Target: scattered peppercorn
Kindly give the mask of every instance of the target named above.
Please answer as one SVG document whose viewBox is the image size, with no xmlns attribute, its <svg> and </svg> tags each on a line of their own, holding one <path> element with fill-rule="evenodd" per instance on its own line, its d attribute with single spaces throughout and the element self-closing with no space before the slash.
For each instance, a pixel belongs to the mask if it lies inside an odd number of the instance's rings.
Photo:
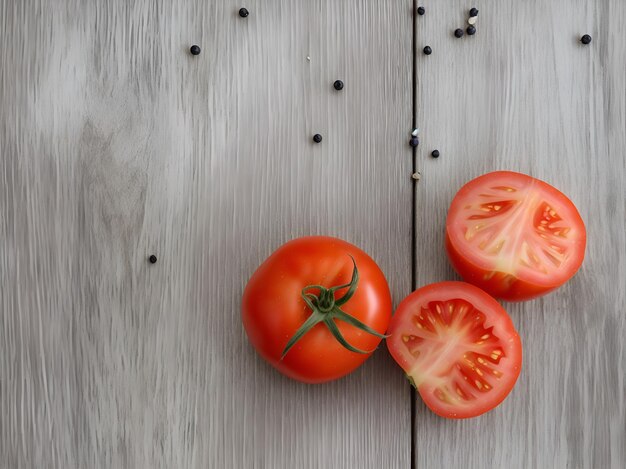
<svg viewBox="0 0 626 469">
<path fill-rule="evenodd" d="M 459 28 L 454 31 L 455 38 L 461 38 L 464 34 L 464 33 L 463 29 Z"/>
<path fill-rule="evenodd" d="M 592 40 L 591 36 L 587 34 L 586 34 L 581 37 L 581 42 L 586 45 L 590 44 Z"/>
<path fill-rule="evenodd" d="M 245 8 L 241 8 L 239 11 L 239 16 L 243 18 L 244 18 L 248 17 L 249 13 L 249 11 Z"/>
<path fill-rule="evenodd" d="M 412 137 L 409 142 L 409 143 L 411 147 L 417 147 L 419 144 L 419 139 L 416 137 Z"/>
<path fill-rule="evenodd" d="M 192 45 L 190 48 L 190 53 L 193 55 L 199 55 L 201 52 L 201 50 L 199 46 L 197 45 Z"/>
<path fill-rule="evenodd" d="M 473 25 L 476 23 L 477 19 L 477 17 L 470 17 L 468 20 L 468 24 Z"/>
<path fill-rule="evenodd" d="M 469 13 L 470 17 L 475 17 L 477 16 L 479 11 L 475 8 L 471 8 Z"/>
<path fill-rule="evenodd" d="M 476 28 L 472 25 L 471 25 L 467 27 L 466 31 L 468 35 L 474 35 L 476 32 Z"/>
<path fill-rule="evenodd" d="M 322 140 L 322 136 L 319 134 L 315 134 L 313 137 L 313 141 L 316 143 L 320 143 Z"/>
<path fill-rule="evenodd" d="M 149 258 L 149 262 L 153 264 L 155 264 L 157 261 L 157 257 L 154 255 L 150 255 Z"/>
<path fill-rule="evenodd" d="M 425 13 L 425 8 L 421 6 L 417 8 L 417 13 L 420 15 L 424 15 Z"/>
<path fill-rule="evenodd" d="M 435 149 L 436 150 L 433 150 L 431 154 L 433 158 L 437 158 L 441 155 L 440 154 L 439 150 Z"/>
<path fill-rule="evenodd" d="M 335 90 L 339 91 L 343 89 L 344 85 L 344 83 L 340 80 L 336 80 L 333 85 Z"/>
<path fill-rule="evenodd" d="M 431 55 L 432 54 L 432 50 L 430 46 L 425 46 L 423 50 L 423 53 L 427 55 Z"/>
</svg>

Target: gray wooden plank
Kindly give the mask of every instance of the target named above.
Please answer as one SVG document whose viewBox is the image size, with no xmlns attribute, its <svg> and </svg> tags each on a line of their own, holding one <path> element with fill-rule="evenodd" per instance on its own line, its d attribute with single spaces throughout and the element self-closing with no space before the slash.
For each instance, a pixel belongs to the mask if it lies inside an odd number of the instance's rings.
<svg viewBox="0 0 626 469">
<path fill-rule="evenodd" d="M 410 152 L 406 145 L 411 117 L 411 16 L 408 2 L 246 1 L 251 16 L 240 20 L 237 1 L 10 1 L 0 1 L 0 161 L 0 280 L 0 466 L 13 468 L 318 467 L 409 467 L 410 409 L 408 386 L 384 348 L 355 373 L 335 383 L 311 387 L 290 381 L 263 363 L 248 344 L 240 320 L 240 297 L 247 279 L 259 263 L 284 241 L 304 234 L 335 234 L 369 251 L 387 275 L 396 302 L 410 290 Z M 195 42 L 203 48 L 201 56 L 191 58 L 186 49 Z M 340 94 L 331 89 L 334 78 L 344 79 L 346 87 Z M 325 136 L 321 146 L 310 143 L 315 131 Z M 145 261 L 152 252 L 159 257 L 155 266 Z"/>
<path fill-rule="evenodd" d="M 522 304 L 505 304 L 521 334 L 524 347 L 523 369 L 515 390 L 499 408 L 479 418 L 466 421 L 449 421 L 438 418 L 419 401 L 415 425 L 417 468 L 626 468 L 626 365 L 624 341 L 626 334 L 625 298 L 626 270 L 625 200 L 626 188 L 626 42 L 621 38 L 626 12 L 626 3 L 620 0 L 583 0 L 474 2 L 479 11 L 476 36 L 457 39 L 451 33 L 457 27 L 466 27 L 468 4 L 457 0 L 429 2 L 427 15 L 419 18 L 417 30 L 418 124 L 422 129 L 417 161 L 422 174 L 416 193 L 417 251 L 418 286 L 439 280 L 457 278 L 447 263 L 443 247 L 446 210 L 456 190 L 466 181 L 490 170 L 507 169 L 528 173 L 549 182 L 568 194 L 578 207 L 588 228 L 588 247 L 583 268 L 566 286 L 546 297 Z M 577 39 L 586 32 L 594 37 L 591 46 L 582 46 Z M 434 51 L 428 58 L 420 53 L 423 46 L 429 43 Z M 435 147 L 442 153 L 437 160 L 429 156 Z"/>
</svg>

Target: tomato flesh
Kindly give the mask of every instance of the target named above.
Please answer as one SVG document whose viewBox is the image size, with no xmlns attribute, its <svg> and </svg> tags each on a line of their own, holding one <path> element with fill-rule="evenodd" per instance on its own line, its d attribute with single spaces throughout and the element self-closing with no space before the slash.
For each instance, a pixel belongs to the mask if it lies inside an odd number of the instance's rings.
<svg viewBox="0 0 626 469">
<path fill-rule="evenodd" d="M 420 288 L 403 300 L 392 319 L 388 334 L 387 345 L 392 355 L 416 387 L 428 407 L 438 415 L 449 418 L 468 418 L 483 414 L 497 406 L 511 391 L 521 371 L 522 350 L 520 338 L 505 310 L 491 297 L 480 289 L 464 282 L 441 282 Z"/>
<path fill-rule="evenodd" d="M 544 294 L 560 286 L 572 277 L 580 267 L 583 261 L 586 241 L 586 232 L 584 223 L 573 203 L 563 194 L 545 182 L 520 173 L 500 171 L 481 176 L 469 182 L 456 194 L 449 209 L 446 227 L 446 248 L 452 265 L 465 280 L 480 287 L 495 297 L 513 301 L 527 300 Z"/>
</svg>

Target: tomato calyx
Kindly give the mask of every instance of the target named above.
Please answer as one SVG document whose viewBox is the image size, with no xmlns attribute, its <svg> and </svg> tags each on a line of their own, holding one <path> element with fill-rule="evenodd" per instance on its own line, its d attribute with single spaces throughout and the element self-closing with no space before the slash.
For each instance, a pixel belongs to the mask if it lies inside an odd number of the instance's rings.
<svg viewBox="0 0 626 469">
<path fill-rule="evenodd" d="M 334 320 L 341 320 L 352 325 L 357 328 L 382 339 L 388 337 L 378 332 L 356 318 L 340 309 L 340 307 L 348 302 L 355 293 L 359 279 L 358 271 L 355 260 L 351 257 L 353 264 L 353 271 L 350 283 L 329 288 L 318 285 L 309 285 L 304 287 L 301 292 L 301 296 L 312 312 L 311 314 L 290 339 L 282 352 L 281 360 L 285 357 L 289 350 L 309 331 L 319 323 L 324 323 L 336 340 L 347 349 L 355 353 L 366 354 L 371 353 L 375 350 L 368 351 L 359 349 L 353 346 L 344 338 Z M 339 298 L 335 298 L 335 291 L 348 288 L 347 292 Z M 310 290 L 318 290 L 318 296 Z"/>
<path fill-rule="evenodd" d="M 418 388 L 413 377 L 409 374 L 405 374 L 405 375 L 408 380 L 410 384 L 414 389 L 418 389 Z"/>
</svg>

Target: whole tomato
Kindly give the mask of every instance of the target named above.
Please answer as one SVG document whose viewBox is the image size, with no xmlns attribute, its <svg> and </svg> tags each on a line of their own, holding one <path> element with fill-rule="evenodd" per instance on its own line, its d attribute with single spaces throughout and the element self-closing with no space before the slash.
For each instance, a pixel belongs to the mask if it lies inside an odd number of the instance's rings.
<svg viewBox="0 0 626 469">
<path fill-rule="evenodd" d="M 364 251 L 342 240 L 330 237 L 315 236 L 296 239 L 286 243 L 273 253 L 253 274 L 244 291 L 242 303 L 242 320 L 249 339 L 261 356 L 282 373 L 294 379 L 309 383 L 319 383 L 339 378 L 351 372 L 363 363 L 378 346 L 390 322 L 392 303 L 388 285 L 380 268 Z"/>
</svg>

